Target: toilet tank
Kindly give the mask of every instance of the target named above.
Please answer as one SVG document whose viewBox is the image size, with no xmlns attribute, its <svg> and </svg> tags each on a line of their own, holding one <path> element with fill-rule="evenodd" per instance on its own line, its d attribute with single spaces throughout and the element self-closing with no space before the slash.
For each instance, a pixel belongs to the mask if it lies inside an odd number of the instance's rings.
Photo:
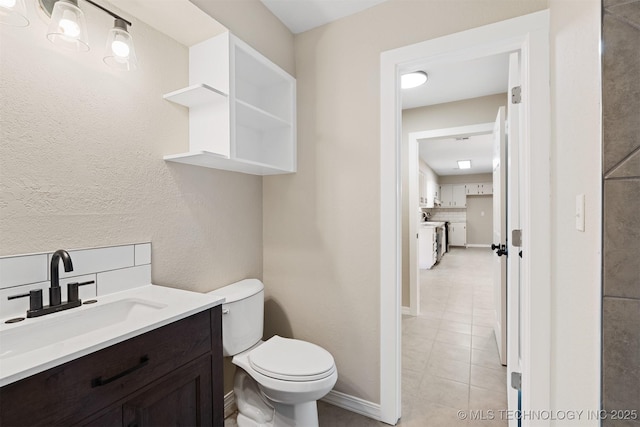
<svg viewBox="0 0 640 427">
<path fill-rule="evenodd" d="M 215 290 L 209 293 L 224 298 L 226 302 L 222 305 L 223 349 L 224 356 L 233 356 L 250 348 L 262 339 L 264 315 L 264 285 L 259 279 L 246 279 Z"/>
</svg>

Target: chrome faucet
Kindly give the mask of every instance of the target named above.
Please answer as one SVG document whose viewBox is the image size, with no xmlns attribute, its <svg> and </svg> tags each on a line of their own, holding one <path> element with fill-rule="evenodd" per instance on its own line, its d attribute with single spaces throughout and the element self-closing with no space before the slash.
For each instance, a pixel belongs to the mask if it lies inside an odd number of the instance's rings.
<svg viewBox="0 0 640 427">
<path fill-rule="evenodd" d="M 71 258 L 67 251 L 60 249 L 55 252 L 52 256 L 50 268 L 51 283 L 50 285 L 49 294 L 50 306 L 56 306 L 61 304 L 61 290 L 59 284 L 59 261 L 62 260 L 65 272 L 73 271 L 73 266 Z"/>
</svg>

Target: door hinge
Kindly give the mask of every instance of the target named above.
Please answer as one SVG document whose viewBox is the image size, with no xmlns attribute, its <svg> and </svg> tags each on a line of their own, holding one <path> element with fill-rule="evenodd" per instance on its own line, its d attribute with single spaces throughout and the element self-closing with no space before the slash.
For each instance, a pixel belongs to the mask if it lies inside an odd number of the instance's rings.
<svg viewBox="0 0 640 427">
<path fill-rule="evenodd" d="M 522 230 L 518 229 L 514 229 L 513 231 L 512 229 L 512 245 L 515 247 L 521 247 L 522 245 Z"/>
<path fill-rule="evenodd" d="M 511 375 L 511 387 L 517 390 L 521 390 L 522 384 L 522 374 L 518 372 L 512 372 Z"/>
<path fill-rule="evenodd" d="M 522 90 L 521 86 L 517 86 L 512 88 L 511 92 L 512 94 L 511 98 L 512 100 L 512 104 L 519 104 L 522 102 L 522 98 L 521 94 Z"/>
</svg>

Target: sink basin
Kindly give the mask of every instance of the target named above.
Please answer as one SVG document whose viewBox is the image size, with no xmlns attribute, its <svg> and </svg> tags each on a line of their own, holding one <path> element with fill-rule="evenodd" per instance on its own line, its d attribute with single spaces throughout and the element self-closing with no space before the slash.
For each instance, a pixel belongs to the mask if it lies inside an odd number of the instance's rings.
<svg viewBox="0 0 640 427">
<path fill-rule="evenodd" d="M 64 347 L 66 339 L 76 339 L 85 334 L 100 334 L 103 329 L 117 327 L 118 324 L 135 321 L 136 319 L 145 317 L 155 311 L 163 309 L 167 305 L 140 299 L 124 299 L 92 307 L 88 305 L 83 306 L 84 310 L 69 312 L 67 316 L 51 317 L 45 322 L 32 323 L 20 325 L 13 329 L 2 333 L 0 344 L 0 361 L 10 358 L 21 356 L 31 351 L 49 346 L 54 352 L 56 347 Z"/>
</svg>

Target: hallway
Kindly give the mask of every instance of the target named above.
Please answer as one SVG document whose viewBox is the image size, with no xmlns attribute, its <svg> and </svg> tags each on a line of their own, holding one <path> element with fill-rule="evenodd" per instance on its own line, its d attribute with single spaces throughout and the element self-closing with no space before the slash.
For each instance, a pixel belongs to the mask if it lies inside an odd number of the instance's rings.
<svg viewBox="0 0 640 427">
<path fill-rule="evenodd" d="M 508 424 L 498 411 L 506 409 L 506 368 L 500 364 L 493 330 L 494 314 L 493 306 L 492 275 L 493 252 L 486 248 L 452 248 L 432 270 L 421 270 L 420 276 L 421 296 L 421 313 L 419 317 L 403 316 L 403 408 L 402 425 L 454 426 L 463 425 L 499 426 Z M 461 420 L 458 416 L 458 411 L 464 411 L 467 418 L 473 410 L 485 416 L 484 420 Z M 495 419 L 489 421 L 490 414 L 489 410 L 493 410 Z"/>
</svg>

